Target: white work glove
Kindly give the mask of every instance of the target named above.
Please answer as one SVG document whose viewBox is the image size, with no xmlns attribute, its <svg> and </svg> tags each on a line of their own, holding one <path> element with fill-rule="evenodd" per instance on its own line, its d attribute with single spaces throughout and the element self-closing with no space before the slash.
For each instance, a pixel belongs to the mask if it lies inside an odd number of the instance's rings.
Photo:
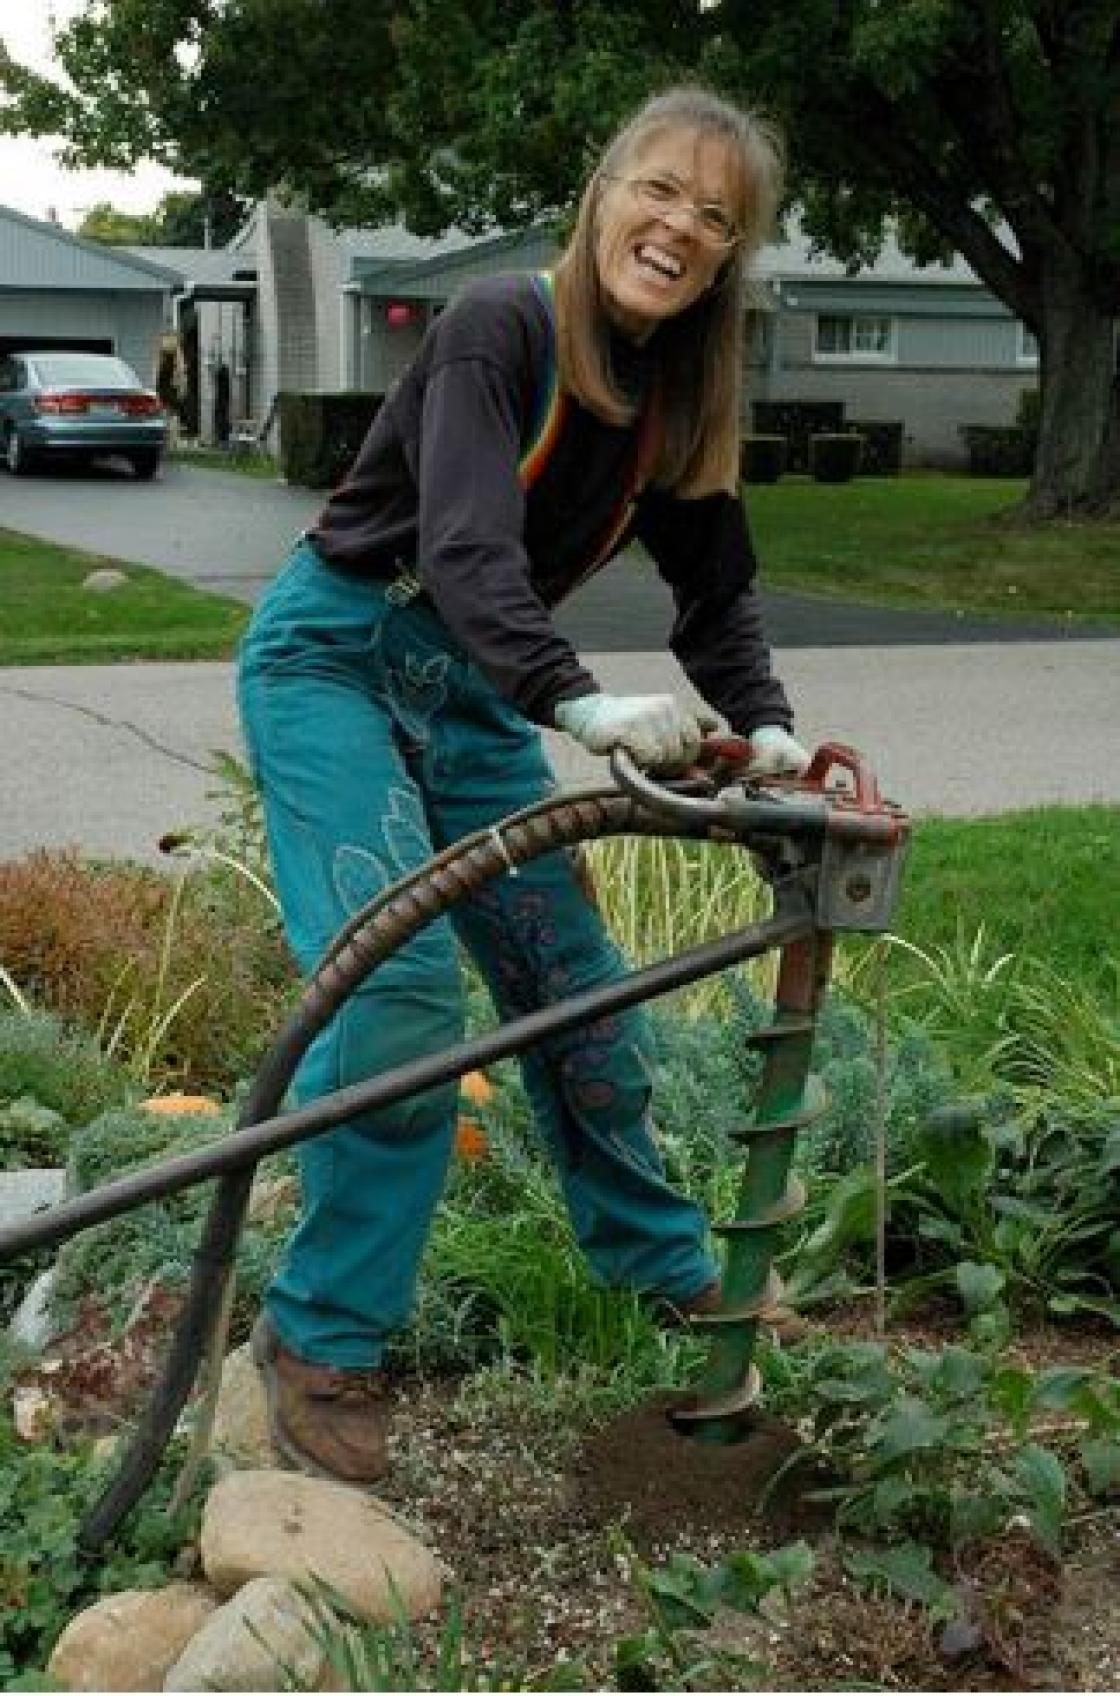
<svg viewBox="0 0 1120 1696">
<path fill-rule="evenodd" d="M 810 764 L 811 757 L 804 747 L 785 729 L 779 726 L 765 725 L 751 730 L 748 738 L 751 750 L 751 756 L 745 776 L 753 777 L 800 776 Z"/>
<path fill-rule="evenodd" d="M 624 696 L 596 693 L 559 703 L 554 712 L 555 723 L 592 753 L 605 754 L 618 747 L 626 749 L 639 766 L 655 768 L 690 764 L 697 757 L 704 734 L 717 727 L 718 721 L 711 713 L 685 705 L 671 694 Z"/>
</svg>

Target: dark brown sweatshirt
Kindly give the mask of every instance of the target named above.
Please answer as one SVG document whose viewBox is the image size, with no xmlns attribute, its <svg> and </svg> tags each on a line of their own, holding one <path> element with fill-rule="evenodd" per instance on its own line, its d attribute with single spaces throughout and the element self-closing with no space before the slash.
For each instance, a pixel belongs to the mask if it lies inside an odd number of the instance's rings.
<svg viewBox="0 0 1120 1696">
<path fill-rule="evenodd" d="M 415 570 L 446 626 L 506 698 L 537 723 L 552 724 L 555 704 L 601 687 L 554 625 L 549 610 L 630 541 L 641 540 L 672 591 L 677 610 L 668 643 L 698 691 L 742 734 L 763 723 L 793 725 L 788 700 L 774 676 L 754 585 L 756 564 L 740 500 L 724 494 L 690 501 L 650 486 L 630 502 L 640 425 L 611 426 L 569 399 L 547 406 L 556 371 L 550 293 L 529 276 L 484 279 L 468 286 L 432 325 L 413 363 L 384 403 L 347 477 L 330 498 L 310 536 L 321 556 L 335 568 L 378 578 Z M 618 382 L 640 405 L 656 369 L 656 335 L 641 350 L 617 337 L 611 344 Z"/>
</svg>

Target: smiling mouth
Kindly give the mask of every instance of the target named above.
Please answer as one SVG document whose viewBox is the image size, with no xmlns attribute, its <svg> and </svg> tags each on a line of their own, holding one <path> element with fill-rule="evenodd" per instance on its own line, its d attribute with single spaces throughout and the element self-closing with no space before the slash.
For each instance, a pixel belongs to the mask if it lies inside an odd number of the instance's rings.
<svg viewBox="0 0 1120 1696">
<path fill-rule="evenodd" d="M 661 280 L 678 281 L 684 276 L 684 263 L 676 256 L 664 249 L 649 243 L 641 243 L 634 251 L 636 260 L 642 269 L 650 271 Z"/>
</svg>

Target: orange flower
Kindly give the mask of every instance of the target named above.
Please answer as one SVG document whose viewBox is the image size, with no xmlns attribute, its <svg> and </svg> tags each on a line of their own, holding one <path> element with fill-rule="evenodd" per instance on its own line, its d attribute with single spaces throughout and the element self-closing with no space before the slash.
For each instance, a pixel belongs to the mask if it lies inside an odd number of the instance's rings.
<svg viewBox="0 0 1120 1696">
<path fill-rule="evenodd" d="M 142 1102 L 141 1106 L 149 1112 L 170 1116 L 183 1115 L 213 1116 L 221 1112 L 220 1104 L 209 1097 L 176 1093 L 171 1093 L 166 1095 L 149 1098 Z"/>
<path fill-rule="evenodd" d="M 489 1152 L 489 1141 L 485 1130 L 477 1120 L 461 1115 L 457 1121 L 455 1137 L 455 1153 L 461 1159 L 469 1163 L 476 1163 L 486 1158 Z"/>
<path fill-rule="evenodd" d="M 494 1089 L 483 1071 L 476 1070 L 464 1074 L 460 1080 L 460 1094 L 473 1105 L 480 1106 L 487 1104 L 494 1096 Z"/>
</svg>

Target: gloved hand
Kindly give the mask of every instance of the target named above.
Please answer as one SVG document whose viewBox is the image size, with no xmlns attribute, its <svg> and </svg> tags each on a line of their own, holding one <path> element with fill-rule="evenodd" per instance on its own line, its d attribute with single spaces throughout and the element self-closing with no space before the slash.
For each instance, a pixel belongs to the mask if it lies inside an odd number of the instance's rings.
<svg viewBox="0 0 1120 1696">
<path fill-rule="evenodd" d="M 623 696 L 597 693 L 558 703 L 554 715 L 556 724 L 594 754 L 605 754 L 617 747 L 627 749 L 639 766 L 652 768 L 688 764 L 697 757 L 704 734 L 718 725 L 716 717 L 702 709 L 692 709 L 670 694 Z"/>
<path fill-rule="evenodd" d="M 751 758 L 746 770 L 747 777 L 798 776 L 810 765 L 811 756 L 805 749 L 787 730 L 778 726 L 765 725 L 754 728 L 749 734 Z"/>
</svg>

